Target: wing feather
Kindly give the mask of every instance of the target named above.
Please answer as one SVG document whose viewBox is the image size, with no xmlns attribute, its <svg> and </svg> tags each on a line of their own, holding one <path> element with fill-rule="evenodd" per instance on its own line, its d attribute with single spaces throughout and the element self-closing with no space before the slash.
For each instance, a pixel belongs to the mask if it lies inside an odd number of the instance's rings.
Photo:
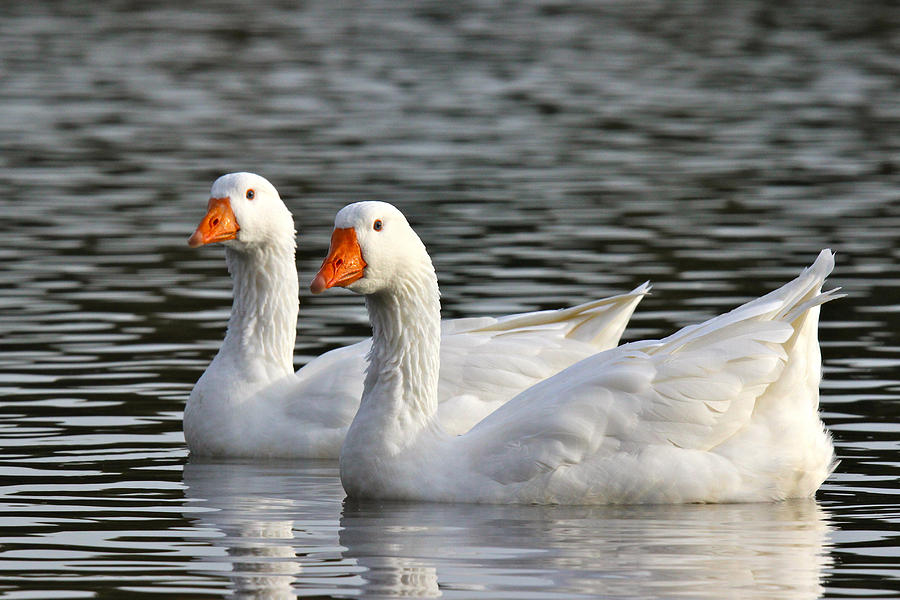
<svg viewBox="0 0 900 600">
<path fill-rule="evenodd" d="M 819 291 L 830 256 L 823 253 L 815 265 L 778 290 L 704 323 L 687 327 L 661 341 L 634 343 L 594 355 L 523 392 L 473 428 L 463 439 L 482 473 L 500 483 L 524 482 L 561 467 L 621 452 L 640 453 L 655 445 L 703 451 L 713 449 L 749 424 L 757 399 L 782 374 L 788 357 L 785 348 L 795 331 L 787 316 L 794 318 L 832 297 Z"/>
<path fill-rule="evenodd" d="M 637 304 L 650 289 L 646 283 L 629 293 L 590 302 L 566 309 L 515 314 L 496 319 L 482 318 L 456 320 L 443 325 L 439 381 L 440 417 L 445 428 L 452 433 L 461 433 L 509 398 L 588 356 L 616 345 Z"/>
</svg>

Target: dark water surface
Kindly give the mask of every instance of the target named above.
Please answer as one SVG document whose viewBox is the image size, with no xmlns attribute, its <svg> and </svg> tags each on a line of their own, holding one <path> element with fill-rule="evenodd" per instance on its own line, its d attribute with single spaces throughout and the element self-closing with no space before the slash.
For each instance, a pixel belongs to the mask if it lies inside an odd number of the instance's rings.
<svg viewBox="0 0 900 600">
<path fill-rule="evenodd" d="M 201 2 L 169 7 L 143 2 L 6 2 L 0 14 L 0 373 L 0 598 L 388 596 L 474 598 L 816 598 L 886 598 L 900 595 L 900 376 L 900 14 L 894 2 L 560 2 Z M 260 172 L 278 187 L 298 222 L 300 278 L 307 284 L 325 251 L 334 213 L 348 201 L 389 200 L 405 211 L 432 252 L 441 279 L 445 317 L 566 306 L 653 280 L 654 293 L 639 306 L 625 339 L 657 337 L 730 308 L 793 277 L 824 246 L 838 251 L 833 281 L 849 296 L 822 309 L 823 412 L 842 462 L 813 502 L 736 506 L 554 508 L 344 504 L 334 463 L 189 462 L 180 427 L 185 399 L 221 341 L 230 305 L 230 286 L 220 248 L 187 249 L 185 241 L 203 214 L 212 179 L 234 169 Z M 352 295 L 303 296 L 296 363 L 369 334 L 361 299 Z"/>
</svg>

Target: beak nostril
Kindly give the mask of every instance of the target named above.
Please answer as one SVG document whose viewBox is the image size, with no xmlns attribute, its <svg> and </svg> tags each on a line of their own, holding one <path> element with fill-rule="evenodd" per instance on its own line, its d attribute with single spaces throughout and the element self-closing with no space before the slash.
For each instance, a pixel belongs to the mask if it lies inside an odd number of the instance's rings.
<svg viewBox="0 0 900 600">
<path fill-rule="evenodd" d="M 335 261 L 335 265 L 336 267 L 340 267 L 342 265 L 343 261 L 343 260 L 339 258 Z"/>
<path fill-rule="evenodd" d="M 217 226 L 219 224 L 219 220 L 220 219 L 216 218 L 212 220 L 211 223 L 213 226 Z"/>
</svg>

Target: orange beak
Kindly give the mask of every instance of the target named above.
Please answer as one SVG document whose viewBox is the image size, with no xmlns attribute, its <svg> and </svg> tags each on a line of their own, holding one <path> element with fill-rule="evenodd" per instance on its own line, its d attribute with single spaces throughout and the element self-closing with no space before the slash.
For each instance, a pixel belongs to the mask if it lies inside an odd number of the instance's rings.
<svg viewBox="0 0 900 600">
<path fill-rule="evenodd" d="M 240 228 L 237 223 L 228 197 L 222 198 L 210 198 L 208 205 L 208 212 L 188 241 L 189 247 L 197 247 L 201 245 L 235 239 Z"/>
<path fill-rule="evenodd" d="M 310 289 L 313 294 L 318 294 L 326 289 L 337 286 L 345 287 L 363 277 L 366 264 L 363 258 L 354 228 L 342 228 L 334 230 L 328 255 L 325 258 L 319 271 L 310 285 Z"/>
</svg>

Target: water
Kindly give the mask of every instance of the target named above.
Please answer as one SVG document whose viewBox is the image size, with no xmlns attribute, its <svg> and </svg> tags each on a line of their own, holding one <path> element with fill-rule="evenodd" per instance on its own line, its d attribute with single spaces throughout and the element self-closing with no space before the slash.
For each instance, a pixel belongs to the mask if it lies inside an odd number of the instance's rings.
<svg viewBox="0 0 900 600">
<path fill-rule="evenodd" d="M 0 373 L 0 593 L 4 598 L 390 596 L 474 598 L 819 597 L 895 597 L 900 591 L 898 482 L 900 326 L 900 61 L 898 10 L 889 2 L 466 2 L 282 3 L 194 2 L 189 9 L 134 2 L 6 3 L 0 22 Z M 183 402 L 221 341 L 230 304 L 230 286 L 220 248 L 187 249 L 214 177 L 233 170 L 255 170 L 275 182 L 298 221 L 300 279 L 307 284 L 325 251 L 333 213 L 351 200 L 384 199 L 400 205 L 430 248 L 442 283 L 444 316 L 495 314 L 568 305 L 652 281 L 655 293 L 639 306 L 625 339 L 653 338 L 728 309 L 791 278 L 823 246 L 838 251 L 834 282 L 850 295 L 823 308 L 821 337 L 825 367 L 822 408 L 842 462 L 813 502 L 742 506 L 552 508 L 345 504 L 333 462 L 189 461 L 181 432 Z M 303 298 L 295 364 L 368 334 L 361 299 L 337 293 Z"/>
</svg>

